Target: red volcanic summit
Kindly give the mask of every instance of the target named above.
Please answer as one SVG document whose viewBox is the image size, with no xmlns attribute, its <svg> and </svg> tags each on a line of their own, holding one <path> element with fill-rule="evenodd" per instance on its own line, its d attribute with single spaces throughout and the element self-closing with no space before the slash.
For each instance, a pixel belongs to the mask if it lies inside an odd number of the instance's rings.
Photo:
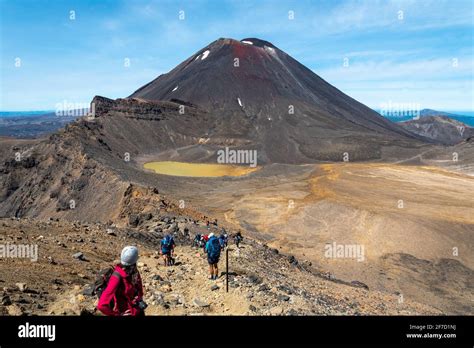
<svg viewBox="0 0 474 348">
<path fill-rule="evenodd" d="M 168 73 L 162 75 L 139 89 L 129 97 L 155 101 L 176 101 L 190 103 L 210 113 L 215 120 L 215 124 L 207 133 L 215 137 L 243 138 L 262 150 L 265 161 L 290 163 L 310 162 L 316 159 L 339 160 L 344 152 L 352 153 L 351 159 L 380 158 L 382 147 L 395 141 L 399 144 L 408 143 L 412 145 L 416 137 L 326 82 L 312 71 L 269 42 L 254 38 L 247 38 L 240 41 L 221 38 L 195 53 Z"/>
</svg>

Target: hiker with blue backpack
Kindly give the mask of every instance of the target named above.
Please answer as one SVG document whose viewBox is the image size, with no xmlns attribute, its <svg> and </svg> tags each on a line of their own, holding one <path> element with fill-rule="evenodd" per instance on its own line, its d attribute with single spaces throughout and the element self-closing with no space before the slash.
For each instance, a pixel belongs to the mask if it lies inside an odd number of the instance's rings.
<svg viewBox="0 0 474 348">
<path fill-rule="evenodd" d="M 219 236 L 219 241 L 221 248 L 222 251 L 226 246 L 227 248 L 228 240 L 227 234 L 224 233 Z"/>
<path fill-rule="evenodd" d="M 218 277 L 218 264 L 220 256 L 221 251 L 221 247 L 218 238 L 212 233 L 211 233 L 205 247 L 205 251 L 207 252 L 208 261 L 210 268 L 210 279 L 215 281 Z"/>
<path fill-rule="evenodd" d="M 174 262 L 173 256 L 174 252 L 175 243 L 173 238 L 172 236 L 168 234 L 162 239 L 161 244 L 161 254 L 163 255 L 164 263 L 165 266 L 171 266 Z"/>
</svg>

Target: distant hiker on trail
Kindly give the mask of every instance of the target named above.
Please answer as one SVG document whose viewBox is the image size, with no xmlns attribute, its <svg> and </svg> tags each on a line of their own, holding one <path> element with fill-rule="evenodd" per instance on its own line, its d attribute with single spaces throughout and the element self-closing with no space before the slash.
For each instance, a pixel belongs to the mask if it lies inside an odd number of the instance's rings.
<svg viewBox="0 0 474 348">
<path fill-rule="evenodd" d="M 174 240 L 172 236 L 168 234 L 162 239 L 161 244 L 161 254 L 163 255 L 164 263 L 165 266 L 171 266 L 174 262 L 173 257 L 175 244 Z"/>
<path fill-rule="evenodd" d="M 202 235 L 202 240 L 201 238 L 202 242 L 201 244 L 202 246 L 205 253 L 206 251 L 206 245 L 209 239 L 210 234 L 206 234 Z"/>
<path fill-rule="evenodd" d="M 200 248 L 204 249 L 206 242 L 205 238 L 204 238 L 205 236 L 204 235 L 200 235 L 199 246 L 198 244 L 199 248 Z"/>
<path fill-rule="evenodd" d="M 195 247 L 202 247 L 201 242 L 201 238 L 203 237 L 199 234 L 196 234 L 194 238 L 192 246 Z"/>
<path fill-rule="evenodd" d="M 209 267 L 210 265 L 210 279 L 215 281 L 218 277 L 218 265 L 221 249 L 219 241 L 217 237 L 216 238 L 212 232 L 209 236 L 209 239 L 207 243 L 206 242 L 205 251 L 207 252 Z"/>
<path fill-rule="evenodd" d="M 97 307 L 102 313 L 108 316 L 144 316 L 147 305 L 143 300 L 143 292 L 142 281 L 136 265 L 138 258 L 138 249 L 134 246 L 126 246 L 121 253 L 121 260 L 119 264 L 103 275 L 103 286 L 98 286 L 96 292 L 99 297 L 99 301 Z"/>
<path fill-rule="evenodd" d="M 237 247 L 241 247 L 239 246 L 243 239 L 243 238 L 240 231 L 238 231 L 234 236 L 234 240 Z"/>
<path fill-rule="evenodd" d="M 227 247 L 228 241 L 228 239 L 227 234 L 221 234 L 219 237 L 219 242 L 222 250 L 223 249 L 226 247 Z"/>
</svg>

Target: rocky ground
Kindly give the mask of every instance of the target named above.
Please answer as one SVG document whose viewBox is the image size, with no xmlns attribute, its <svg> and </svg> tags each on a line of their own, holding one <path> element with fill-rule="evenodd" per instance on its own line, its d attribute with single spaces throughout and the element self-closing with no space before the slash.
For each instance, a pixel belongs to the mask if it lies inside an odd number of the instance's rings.
<svg viewBox="0 0 474 348">
<path fill-rule="evenodd" d="M 247 144 L 244 138 L 214 135 L 212 140 L 202 145 L 203 129 L 213 128 L 208 114 L 190 105 L 182 116 L 176 102 L 111 101 L 98 98 L 97 118 L 80 120 L 42 140 L 22 140 L 2 139 L 0 149 L 0 216 L 4 217 L 1 235 L 4 241 L 38 241 L 41 258 L 36 264 L 28 260 L 0 259 L 0 286 L 8 289 L 2 294 L 3 312 L 15 314 L 80 313 L 80 308 L 93 309 L 92 299 L 79 297 L 85 285 L 93 280 L 98 270 L 113 262 L 125 244 L 140 244 L 149 271 L 143 274 L 158 275 L 171 283 L 171 294 L 182 296 L 185 304 L 190 305 L 196 298 L 209 304 L 208 313 L 240 314 L 252 304 L 257 310 L 251 313 L 269 313 L 265 304 L 304 313 L 374 314 L 425 313 L 472 313 L 472 258 L 469 253 L 472 242 L 472 177 L 441 172 L 420 166 L 428 157 L 431 162 L 453 163 L 451 151 L 458 154 L 457 171 L 472 171 L 472 140 L 445 149 L 447 158 L 439 159 L 437 147 L 425 145 L 411 147 L 398 143 L 383 150 L 383 159 L 399 162 L 408 159 L 411 166 L 343 163 L 297 165 L 272 163 L 247 176 L 232 178 L 179 178 L 147 172 L 142 165 L 143 160 L 151 161 L 159 154 L 168 156 L 154 160 L 184 160 L 192 162 L 212 162 L 216 147 Z M 187 239 L 183 234 L 178 250 L 181 261 L 170 274 L 155 267 L 153 258 L 157 243 L 165 231 L 183 231 L 188 224 L 188 233 L 207 232 L 205 221 L 219 219 L 219 227 L 243 230 L 244 234 L 278 249 L 279 254 L 273 254 L 256 242 L 247 244 L 234 268 L 241 271 L 232 277 L 239 286 L 231 289 L 235 295 L 227 306 L 223 296 L 213 300 L 222 288 L 209 292 L 209 283 L 205 278 L 206 261 L 186 247 Z M 368 267 L 361 263 L 358 273 L 338 262 L 329 264 L 325 258 L 315 258 L 326 242 L 367 244 L 367 261 L 373 255 L 398 254 Z M 241 296 L 247 274 L 252 271 L 270 290 L 258 291 L 251 300 Z M 291 268 L 282 251 L 313 262 L 314 269 Z M 288 300 L 272 302 L 272 294 L 281 295 L 278 285 L 289 283 L 293 288 Z M 146 279 L 150 288 L 147 293 L 161 292 L 159 283 Z M 314 302 L 327 296 L 338 300 L 327 300 L 327 312 Z M 175 310 L 152 305 L 149 313 Z M 370 291 L 349 285 L 352 281 L 367 284 Z M 453 246 L 459 249 L 458 263 L 452 262 Z M 72 255 L 81 251 L 88 261 L 75 260 Z M 408 209 L 397 209 L 399 199 L 404 199 Z M 191 278 L 183 280 L 172 278 L 180 273 Z M 346 282 L 325 277 L 325 271 Z M 222 312 L 217 311 L 215 303 L 223 303 Z M 303 289 L 309 297 L 300 296 L 297 289 Z M 398 304 L 399 295 L 404 295 L 404 304 Z M 257 287 L 252 285 L 249 289 L 250 295 Z M 404 257 L 401 253 L 411 254 L 414 258 Z M 416 306 L 410 300 L 426 304 Z M 72 310 L 63 304 L 72 302 Z M 150 303 L 162 301 L 159 296 Z M 108 227 L 116 232 L 107 234 Z M 188 306 L 183 313 L 191 313 Z"/>
<path fill-rule="evenodd" d="M 98 271 L 115 262 L 123 245 L 134 244 L 139 245 L 141 256 L 138 266 L 143 279 L 149 315 L 337 315 L 442 314 L 438 310 L 409 300 L 401 301 L 399 295 L 372 291 L 362 283 L 347 284 L 311 267 L 309 262 L 296 259 L 251 239 L 246 238 L 241 248 L 229 245 L 229 292 L 225 292 L 225 258 L 223 254 L 219 265 L 221 276 L 216 282 L 208 279 L 208 265 L 202 251 L 191 247 L 189 236 L 208 230 L 205 221 L 183 216 L 178 217 L 162 216 L 148 224 L 154 225 L 152 232 L 143 228 L 119 228 L 114 225 L 59 221 L 53 220 L 40 222 L 29 219 L 0 219 L 0 243 L 38 244 L 39 256 L 37 263 L 26 259 L 0 258 L 0 296 L 1 300 L 0 313 L 4 315 L 99 315 L 95 310 L 96 296 L 89 296 L 88 290 Z M 175 266 L 165 267 L 157 252 L 157 243 L 164 233 L 173 233 L 178 241 Z M 222 228 L 211 224 L 211 230 L 216 231 Z"/>
</svg>

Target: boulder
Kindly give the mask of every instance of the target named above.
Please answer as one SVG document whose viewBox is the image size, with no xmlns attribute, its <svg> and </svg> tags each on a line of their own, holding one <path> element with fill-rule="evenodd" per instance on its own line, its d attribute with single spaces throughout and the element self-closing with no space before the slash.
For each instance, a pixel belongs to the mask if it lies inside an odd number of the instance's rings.
<svg viewBox="0 0 474 348">
<path fill-rule="evenodd" d="M 248 282 L 252 284 L 258 284 L 262 283 L 262 279 L 259 277 L 255 275 L 251 275 L 249 276 L 248 277 Z"/>
<path fill-rule="evenodd" d="M 298 264 L 298 260 L 295 258 L 296 257 L 292 255 L 288 257 L 289 263 L 293 265 L 297 265 Z"/>
<path fill-rule="evenodd" d="M 285 293 L 290 295 L 293 294 L 293 291 L 288 287 L 284 285 L 278 285 L 277 288 L 279 290 L 285 292 Z"/>
<path fill-rule="evenodd" d="M 23 315 L 23 310 L 18 306 L 14 304 L 8 306 L 6 306 L 7 308 L 8 315 L 14 316 L 18 316 Z"/>
<path fill-rule="evenodd" d="M 85 257 L 83 253 L 82 252 L 78 252 L 72 255 L 73 258 L 81 261 L 85 261 Z"/>
<path fill-rule="evenodd" d="M 113 229 L 108 228 L 106 231 L 107 235 L 114 236 L 116 236 L 116 234 Z"/>
<path fill-rule="evenodd" d="M 27 287 L 28 286 L 24 283 L 18 283 L 14 284 L 16 285 L 18 289 L 22 292 L 26 291 Z"/>
<path fill-rule="evenodd" d="M 283 308 L 279 306 L 275 307 L 274 307 L 270 309 L 269 313 L 272 315 L 281 315 L 283 312 Z"/>
<path fill-rule="evenodd" d="M 152 278 L 152 280 L 159 281 L 164 281 L 164 279 L 159 275 L 153 275 Z"/>
<path fill-rule="evenodd" d="M 356 280 L 353 281 L 351 281 L 351 285 L 353 285 L 355 287 L 363 288 L 367 290 L 369 290 L 368 284 L 367 286 L 366 284 Z"/>
<path fill-rule="evenodd" d="M 131 214 L 129 217 L 129 223 L 128 221 L 129 226 L 133 227 L 137 227 L 139 223 L 139 217 L 135 214 Z"/>
<path fill-rule="evenodd" d="M 210 306 L 210 304 L 201 300 L 197 298 L 196 297 L 193 301 L 193 304 L 198 307 L 203 308 L 211 307 Z"/>
<path fill-rule="evenodd" d="M 88 285 L 83 289 L 82 294 L 86 296 L 93 296 L 94 294 L 94 285 L 90 284 Z"/>
<path fill-rule="evenodd" d="M 9 296 L 7 295 L 3 295 L 1 299 L 1 301 L 2 305 L 7 306 L 11 305 L 12 303 L 12 302 Z"/>
</svg>

